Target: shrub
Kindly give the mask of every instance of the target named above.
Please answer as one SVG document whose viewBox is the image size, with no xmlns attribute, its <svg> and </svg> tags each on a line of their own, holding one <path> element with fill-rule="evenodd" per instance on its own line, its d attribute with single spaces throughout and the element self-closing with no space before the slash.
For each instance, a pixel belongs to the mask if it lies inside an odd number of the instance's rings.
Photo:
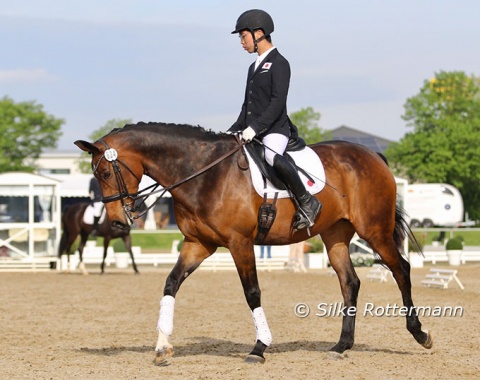
<svg viewBox="0 0 480 380">
<path fill-rule="evenodd" d="M 351 256 L 351 260 L 354 267 L 370 267 L 375 263 L 375 259 L 369 254 L 354 253 L 349 256 Z"/>
<path fill-rule="evenodd" d="M 319 253 L 323 252 L 323 247 L 324 245 L 322 240 L 317 236 L 306 241 L 306 245 L 308 245 L 309 250 L 308 248 L 307 252 L 312 253 Z"/>
<path fill-rule="evenodd" d="M 463 249 L 463 245 L 462 240 L 456 237 L 449 239 L 446 244 L 446 250 L 461 250 Z"/>
<path fill-rule="evenodd" d="M 126 252 L 127 250 L 127 249 L 123 240 L 124 239 L 114 239 L 112 245 L 112 247 L 115 253 L 122 252 Z M 103 246 L 103 241 L 100 245 Z M 97 242 L 97 245 L 99 245 L 99 244 Z"/>
</svg>

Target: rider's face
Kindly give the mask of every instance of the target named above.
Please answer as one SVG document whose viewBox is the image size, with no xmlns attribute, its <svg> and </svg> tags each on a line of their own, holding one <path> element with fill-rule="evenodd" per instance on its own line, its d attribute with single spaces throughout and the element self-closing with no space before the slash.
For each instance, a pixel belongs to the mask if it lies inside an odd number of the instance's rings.
<svg viewBox="0 0 480 380">
<path fill-rule="evenodd" d="M 239 33 L 240 42 L 244 50 L 245 50 L 250 53 L 253 53 L 255 50 L 253 38 L 251 32 L 247 31 L 243 31 Z"/>
</svg>

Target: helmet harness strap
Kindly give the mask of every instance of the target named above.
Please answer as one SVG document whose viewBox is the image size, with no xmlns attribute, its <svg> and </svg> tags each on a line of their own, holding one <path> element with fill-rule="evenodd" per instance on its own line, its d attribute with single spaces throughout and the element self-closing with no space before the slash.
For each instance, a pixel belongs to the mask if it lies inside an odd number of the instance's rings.
<svg viewBox="0 0 480 380">
<path fill-rule="evenodd" d="M 257 53 L 258 49 L 258 42 L 259 42 L 266 38 L 267 37 L 264 33 L 260 38 L 256 39 L 255 36 L 255 32 L 254 30 L 250 30 L 254 44 L 254 52 Z"/>
</svg>

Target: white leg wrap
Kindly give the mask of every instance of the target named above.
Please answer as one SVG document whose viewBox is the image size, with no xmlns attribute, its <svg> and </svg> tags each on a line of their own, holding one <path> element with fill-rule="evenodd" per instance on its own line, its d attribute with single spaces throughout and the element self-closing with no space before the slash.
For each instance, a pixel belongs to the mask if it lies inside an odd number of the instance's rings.
<svg viewBox="0 0 480 380">
<path fill-rule="evenodd" d="M 262 307 L 257 307 L 259 308 L 254 309 L 252 313 L 253 318 L 256 330 L 256 339 L 259 340 L 267 346 L 271 344 L 272 340 L 272 336 L 268 325 L 264 311 Z"/>
<path fill-rule="evenodd" d="M 173 326 L 174 310 L 175 298 L 168 295 L 163 297 L 160 303 L 160 308 L 159 317 L 157 325 L 157 330 L 168 336 L 172 335 L 173 331 Z"/>
</svg>

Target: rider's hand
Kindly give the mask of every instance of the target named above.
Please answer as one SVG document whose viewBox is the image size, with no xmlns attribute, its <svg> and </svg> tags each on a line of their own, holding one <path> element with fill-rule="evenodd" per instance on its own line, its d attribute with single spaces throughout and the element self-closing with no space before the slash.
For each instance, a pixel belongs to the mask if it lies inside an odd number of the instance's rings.
<svg viewBox="0 0 480 380">
<path fill-rule="evenodd" d="M 249 142 L 255 137 L 256 133 L 253 128 L 249 127 L 247 127 L 247 128 L 243 130 L 242 135 L 242 139 L 246 141 L 247 142 Z"/>
</svg>

